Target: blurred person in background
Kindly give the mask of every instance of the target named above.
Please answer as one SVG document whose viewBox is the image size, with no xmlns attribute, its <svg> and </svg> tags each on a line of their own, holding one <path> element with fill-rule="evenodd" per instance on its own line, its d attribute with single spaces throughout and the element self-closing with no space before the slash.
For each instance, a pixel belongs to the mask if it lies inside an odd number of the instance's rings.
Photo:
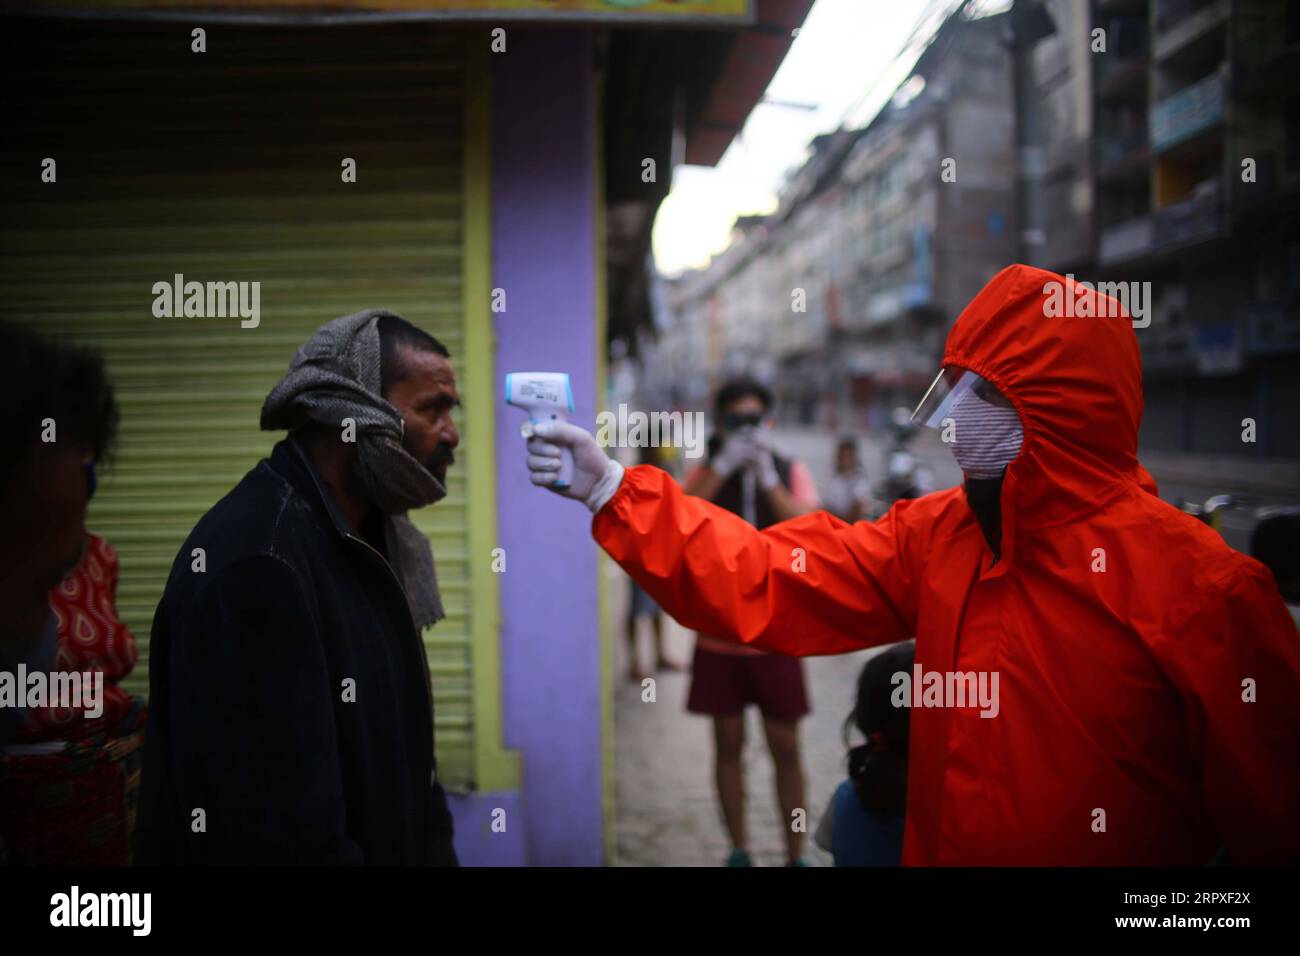
<svg viewBox="0 0 1300 956">
<path fill-rule="evenodd" d="M 687 710 L 713 719 L 715 750 L 715 782 L 723 816 L 733 847 L 727 866 L 752 866 L 745 822 L 745 798 L 743 777 L 744 713 L 747 706 L 756 704 L 762 713 L 767 746 L 773 760 L 789 865 L 802 865 L 802 834 L 790 828 L 791 813 L 804 805 L 804 779 L 799 746 L 799 720 L 810 712 L 802 660 L 789 656 L 769 654 L 700 632 L 697 636 Z M 786 458 L 773 450 L 769 416 L 773 396 L 758 382 L 739 378 L 721 386 L 714 401 L 715 431 L 709 441 L 707 462 L 685 474 L 684 493 L 704 498 L 760 529 L 816 509 L 819 499 L 810 473 L 802 462 Z"/>
<path fill-rule="evenodd" d="M 833 856 L 835 866 L 899 866 L 902 854 L 906 800 L 910 712 L 907 705 L 898 706 L 896 674 L 911 675 L 914 661 L 914 644 L 906 641 L 878 653 L 867 662 L 858 676 L 855 707 L 843 727 L 846 745 L 850 726 L 855 727 L 866 741 L 848 751 L 848 778 L 838 786 L 819 823 L 814 841 Z"/>
<path fill-rule="evenodd" d="M 838 441 L 835 451 L 835 468 L 833 476 L 822 490 L 822 503 L 826 510 L 842 520 L 851 523 L 867 517 L 869 513 L 871 495 L 866 472 L 860 461 L 857 442 L 853 436 L 844 436 Z"/>
<path fill-rule="evenodd" d="M 625 625 L 628 644 L 629 662 L 627 676 L 629 682 L 638 684 L 650 675 L 640 667 L 637 637 L 637 624 L 642 617 L 649 617 L 651 624 L 656 670 L 682 671 L 684 666 L 674 661 L 665 652 L 663 615 L 661 609 L 634 580 L 629 579 L 630 594 Z M 669 471 L 666 453 L 673 449 L 646 446 L 639 449 L 639 463 L 657 465 Z"/>
<path fill-rule="evenodd" d="M 0 322 L 0 408 L 5 434 L 18 437 L 16 452 L 6 456 L 0 476 L 0 512 L 5 532 L 0 552 L 0 669 L 15 675 L 21 663 L 28 672 L 80 676 L 81 702 L 50 700 L 38 707 L 0 707 L 0 855 L 12 863 L 35 865 L 126 865 L 145 706 L 118 685 L 136 664 L 136 640 L 118 617 L 115 604 L 118 570 L 117 552 L 102 538 L 86 533 L 86 507 L 97 486 L 96 468 L 107 460 L 118 428 L 118 408 L 102 359 L 95 353 L 45 339 L 25 327 Z M 102 682 L 88 703 L 86 684 Z"/>
<path fill-rule="evenodd" d="M 53 662 L 57 645 L 57 626 L 49 602 L 49 594 L 80 562 L 87 543 L 85 520 L 95 462 L 106 456 L 116 433 L 118 410 L 100 358 L 92 353 L 49 341 L 23 326 L 3 321 L 0 325 L 0 415 L 7 446 L 0 462 L 0 519 L 6 532 L 0 540 L 0 663 L 15 664 L 22 660 L 48 668 Z M 17 730 L 17 715 L 12 710 L 0 711 L 1 741 Z"/>
</svg>

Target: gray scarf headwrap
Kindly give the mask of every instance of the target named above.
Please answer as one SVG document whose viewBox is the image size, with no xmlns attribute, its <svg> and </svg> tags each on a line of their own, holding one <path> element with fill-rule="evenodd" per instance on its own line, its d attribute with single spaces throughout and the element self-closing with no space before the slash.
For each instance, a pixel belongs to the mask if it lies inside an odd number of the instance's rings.
<svg viewBox="0 0 1300 956">
<path fill-rule="evenodd" d="M 399 411 L 381 397 L 380 367 L 381 361 L 378 318 L 396 314 L 380 309 L 370 309 L 323 324 L 295 354 L 288 371 L 267 396 L 262 409 L 260 423 L 262 430 L 294 429 L 311 422 L 343 432 L 345 417 L 354 420 L 358 475 L 368 499 L 385 514 L 385 538 L 389 560 L 403 585 L 417 630 L 425 628 L 444 617 L 430 542 L 408 518 L 406 511 L 436 502 L 446 494 L 445 486 L 402 446 L 403 422 Z"/>
</svg>

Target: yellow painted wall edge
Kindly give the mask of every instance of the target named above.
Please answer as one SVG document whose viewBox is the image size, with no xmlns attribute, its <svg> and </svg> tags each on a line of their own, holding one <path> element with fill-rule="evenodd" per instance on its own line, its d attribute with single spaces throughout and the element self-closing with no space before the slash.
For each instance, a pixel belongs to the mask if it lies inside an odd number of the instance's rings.
<svg viewBox="0 0 1300 956">
<path fill-rule="evenodd" d="M 491 282 L 491 75 L 485 45 L 477 41 L 477 30 L 465 33 L 464 214 L 463 243 L 465 356 L 463 402 L 468 432 L 474 436 L 466 451 L 468 473 L 495 477 L 494 424 L 495 379 L 493 330 L 489 305 Z M 500 596 L 496 574 L 491 570 L 491 556 L 497 540 L 495 480 L 473 482 L 467 493 L 469 532 L 468 574 L 476 605 L 471 621 L 471 647 L 475 725 L 474 752 L 474 787 L 483 791 L 517 789 L 521 781 L 520 755 L 503 747 L 500 645 Z"/>
</svg>

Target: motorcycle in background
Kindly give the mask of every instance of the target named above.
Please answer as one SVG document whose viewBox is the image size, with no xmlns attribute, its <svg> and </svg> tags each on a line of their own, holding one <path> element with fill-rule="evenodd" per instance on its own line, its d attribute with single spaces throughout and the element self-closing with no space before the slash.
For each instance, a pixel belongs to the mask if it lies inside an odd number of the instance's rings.
<svg viewBox="0 0 1300 956">
<path fill-rule="evenodd" d="M 919 430 L 912 422 L 910 409 L 898 407 L 891 414 L 891 443 L 885 457 L 885 478 L 874 485 L 872 490 L 873 504 L 873 520 L 884 514 L 895 501 L 921 497 L 933 490 L 933 477 L 928 468 L 920 465 L 909 446 Z"/>
<path fill-rule="evenodd" d="M 1237 496 L 1229 494 L 1220 494 L 1209 497 L 1203 503 L 1183 498 L 1178 498 L 1178 507 L 1185 513 L 1192 515 L 1222 534 L 1222 515 L 1229 510 L 1254 505 L 1255 501 L 1247 496 Z"/>
</svg>

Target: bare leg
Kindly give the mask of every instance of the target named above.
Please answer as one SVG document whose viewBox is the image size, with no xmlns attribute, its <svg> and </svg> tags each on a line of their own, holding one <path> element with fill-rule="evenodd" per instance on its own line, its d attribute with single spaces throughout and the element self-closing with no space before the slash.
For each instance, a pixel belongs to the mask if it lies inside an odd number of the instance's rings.
<svg viewBox="0 0 1300 956">
<path fill-rule="evenodd" d="M 644 676 L 639 665 L 637 641 L 637 618 L 633 610 L 633 606 L 630 601 L 626 619 L 626 635 L 628 643 L 628 661 L 627 680 L 632 683 L 640 683 Z"/>
<path fill-rule="evenodd" d="M 765 736 L 774 762 L 777 797 L 783 816 L 783 827 L 786 834 L 788 863 L 801 858 L 804 833 L 795 831 L 792 826 L 795 810 L 804 808 L 806 820 L 806 807 L 804 803 L 804 779 L 799 750 L 798 721 L 781 721 L 764 717 Z"/>
<path fill-rule="evenodd" d="M 656 612 L 651 617 L 656 657 L 656 667 L 661 670 L 682 671 L 686 669 L 684 665 L 671 661 L 666 654 L 664 642 L 665 637 L 662 613 Z"/>
<path fill-rule="evenodd" d="M 741 714 L 716 716 L 714 720 L 715 744 L 715 781 L 725 824 L 731 839 L 733 847 L 747 850 L 747 840 L 745 826 L 742 758 L 744 738 L 744 718 Z"/>
</svg>

